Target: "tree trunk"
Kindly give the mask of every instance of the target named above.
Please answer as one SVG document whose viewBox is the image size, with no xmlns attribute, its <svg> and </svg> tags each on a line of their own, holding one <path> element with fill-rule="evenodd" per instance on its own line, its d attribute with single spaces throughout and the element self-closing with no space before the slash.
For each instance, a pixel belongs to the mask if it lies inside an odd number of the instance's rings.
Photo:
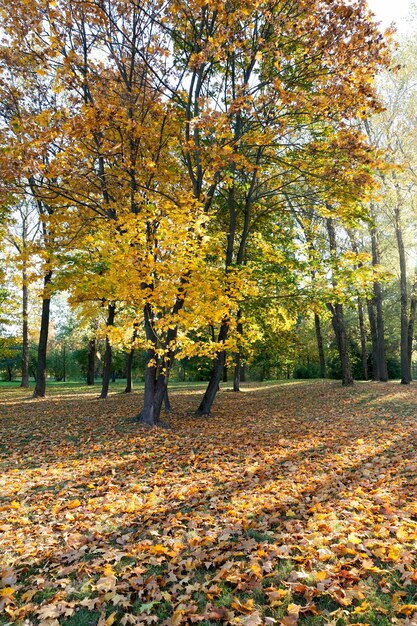
<svg viewBox="0 0 417 626">
<path fill-rule="evenodd" d="M 328 303 L 328 307 L 332 314 L 332 323 L 338 347 L 342 371 L 342 384 L 345 386 L 353 385 L 353 380 L 349 355 L 348 350 L 348 344 L 345 320 L 342 303 L 337 303 L 333 305 Z M 333 220 L 332 218 L 327 218 L 326 222 L 329 239 L 330 251 L 334 262 L 337 249 L 336 242 L 336 235 Z M 337 287 L 337 283 L 334 274 L 334 269 L 333 267 L 332 276 L 333 287 Z"/>
<path fill-rule="evenodd" d="M 87 367 L 87 374 L 86 381 L 88 386 L 94 385 L 95 379 L 95 366 L 96 344 L 95 336 L 94 338 L 90 339 L 88 343 Z"/>
<path fill-rule="evenodd" d="M 376 308 L 377 339 L 377 353 L 378 363 L 379 381 L 384 382 L 388 381 L 388 374 L 385 349 L 385 339 L 384 320 L 382 302 L 383 298 L 382 293 L 382 288 L 380 282 L 376 281 L 374 284 L 374 296 Z"/>
<path fill-rule="evenodd" d="M 401 340 L 400 344 L 401 362 L 401 384 L 410 384 L 411 380 L 411 371 L 408 358 L 408 313 L 407 309 L 408 305 L 407 280 L 406 259 L 402 231 L 399 205 L 395 210 L 395 227 L 398 250 L 400 270 L 400 293 L 401 311 L 400 315 L 401 327 Z"/>
<path fill-rule="evenodd" d="M 233 392 L 240 392 L 240 385 L 242 368 L 241 365 L 242 358 L 241 351 L 241 339 L 243 332 L 243 325 L 241 321 L 242 313 L 240 309 L 237 314 L 237 330 L 238 344 L 237 351 L 235 354 L 235 363 L 233 381 Z"/>
<path fill-rule="evenodd" d="M 168 329 L 166 339 L 166 345 L 170 347 L 159 364 L 157 351 L 158 343 L 158 339 L 155 333 L 153 325 L 153 312 L 150 305 L 146 304 L 144 308 L 144 325 L 146 338 L 150 347 L 148 349 L 148 364 L 145 373 L 145 380 L 144 403 L 143 408 L 136 420 L 148 425 L 155 426 L 160 423 L 160 414 L 163 401 L 168 412 L 171 409 L 169 401 L 167 388 L 170 374 L 175 358 L 175 346 L 177 338 L 178 330 L 177 326 Z M 176 301 L 172 310 L 173 315 L 177 315 L 184 305 L 185 288 L 188 279 L 184 277 L 177 295 Z"/>
<path fill-rule="evenodd" d="M 156 426 L 161 423 L 160 418 L 161 410 L 163 403 L 167 412 L 171 412 L 171 406 L 169 401 L 167 385 L 168 385 L 168 375 L 160 373 L 158 376 L 157 372 L 158 368 L 153 365 L 148 365 L 145 374 L 145 382 L 144 403 L 143 408 L 138 418 L 139 421 L 149 426 Z M 148 353 L 149 362 L 153 362 L 155 358 L 156 354 L 150 355 L 151 349 Z"/>
<path fill-rule="evenodd" d="M 241 366 L 240 381 L 241 382 L 246 382 L 246 364 L 244 361 Z"/>
<path fill-rule="evenodd" d="M 321 324 L 319 315 L 315 313 L 314 315 L 316 336 L 318 349 L 320 368 L 320 378 L 325 379 L 327 376 L 325 358 L 324 351 L 322 334 L 321 329 Z"/>
<path fill-rule="evenodd" d="M 332 315 L 332 324 L 337 342 L 342 371 L 342 384 L 345 386 L 349 386 L 353 385 L 353 379 L 351 369 L 351 365 L 348 350 L 348 345 L 345 321 L 342 304 L 339 303 L 333 306 L 329 305 Z"/>
<path fill-rule="evenodd" d="M 361 300 L 359 297 L 358 302 L 358 309 L 359 325 L 360 333 L 361 351 L 362 371 L 362 375 L 364 380 L 368 380 L 368 358 L 366 342 L 366 332 L 364 318 L 364 314 L 363 305 Z"/>
<path fill-rule="evenodd" d="M 370 329 L 371 338 L 372 346 L 372 374 L 375 381 L 380 381 L 379 365 L 378 342 L 378 334 L 377 325 L 374 307 L 374 304 L 372 300 L 367 300 L 367 306 Z"/>
<path fill-rule="evenodd" d="M 388 379 L 388 375 L 385 351 L 385 341 L 383 309 L 383 297 L 381 284 L 379 280 L 375 280 L 373 286 L 374 303 L 376 310 L 376 325 L 377 333 L 376 337 L 377 341 L 376 348 L 377 348 L 376 353 L 377 365 L 374 371 L 377 371 L 377 380 L 385 383 Z M 376 227 L 373 225 L 370 231 L 371 236 L 372 258 L 372 264 L 374 268 L 380 265 L 380 258 L 377 235 Z M 375 219 L 374 213 L 372 212 L 373 219 Z"/>
<path fill-rule="evenodd" d="M 106 335 L 105 350 L 103 371 L 102 388 L 100 398 L 103 399 L 107 398 L 108 392 L 111 373 L 112 361 L 112 350 L 108 335 Z M 115 303 L 108 303 L 108 315 L 106 325 L 107 329 L 112 326 L 113 326 L 115 317 Z"/>
<path fill-rule="evenodd" d="M 133 361 L 135 349 L 133 348 L 132 347 L 128 354 L 127 363 L 127 381 L 125 391 L 125 393 L 131 393 L 132 391 L 132 371 Z"/>
<path fill-rule="evenodd" d="M 238 392 L 240 391 L 241 369 L 241 357 L 240 352 L 237 352 L 234 370 L 233 386 L 233 390 L 234 392 Z"/>
<path fill-rule="evenodd" d="M 156 425 L 158 420 L 158 416 L 155 416 L 155 406 L 154 406 L 156 386 L 156 366 L 151 364 L 155 357 L 155 352 L 148 348 L 148 363 L 145 371 L 144 392 L 144 401 L 142 410 L 138 419 L 143 423 L 150 426 Z"/>
<path fill-rule="evenodd" d="M 167 413 L 169 413 L 172 411 L 172 407 L 170 401 L 168 390 L 168 389 L 167 385 L 165 388 L 164 399 L 164 408 Z"/>
<path fill-rule="evenodd" d="M 49 292 L 52 276 L 52 272 L 48 272 L 44 278 L 44 297 L 42 303 L 41 323 L 37 357 L 36 382 L 33 397 L 36 398 L 45 396 L 46 388 L 46 368 L 47 348 L 50 314 L 50 297 Z"/>
<path fill-rule="evenodd" d="M 411 293 L 410 298 L 410 308 L 408 324 L 407 352 L 408 366 L 410 373 L 410 377 L 412 380 L 412 355 L 413 351 L 414 331 L 417 307 L 417 266 L 414 272 L 414 282 Z"/>
<path fill-rule="evenodd" d="M 226 354 L 225 350 L 220 350 L 217 354 L 214 360 L 212 374 L 205 393 L 197 411 L 197 415 L 209 415 L 218 390 L 226 358 Z M 227 320 L 223 320 L 218 337 L 218 342 L 223 343 L 227 338 L 229 328 L 229 324 Z"/>
<path fill-rule="evenodd" d="M 66 346 L 64 342 L 63 349 L 63 374 L 62 378 L 63 382 L 66 382 Z"/>
<path fill-rule="evenodd" d="M 217 355 L 214 361 L 212 374 L 205 393 L 197 411 L 197 415 L 210 415 L 211 409 L 218 391 L 224 365 L 225 358 L 226 356 L 225 351 L 220 351 Z"/>
<path fill-rule="evenodd" d="M 22 352 L 21 387 L 24 388 L 29 388 L 29 354 L 28 331 L 28 290 L 26 269 L 24 269 L 22 275 Z"/>
<path fill-rule="evenodd" d="M 145 373 L 145 378 L 144 401 L 142 410 L 137 418 L 138 421 L 149 426 L 157 426 L 160 422 L 160 414 L 165 395 L 167 391 L 168 380 L 171 367 L 173 362 L 174 354 L 170 351 L 158 369 L 157 338 L 153 326 L 153 313 L 150 305 L 146 304 L 144 310 L 144 321 L 146 338 L 150 346 L 147 351 L 148 361 Z M 168 345 L 173 345 L 177 334 L 177 329 L 168 329 L 167 342 Z"/>
<path fill-rule="evenodd" d="M 226 362 L 226 358 L 225 361 L 225 363 L 223 367 L 223 371 L 222 380 L 225 384 L 226 383 L 228 382 L 228 371 Z"/>
<path fill-rule="evenodd" d="M 360 333 L 361 353 L 362 377 L 364 380 L 368 380 L 367 347 L 366 344 L 366 331 L 364 321 L 364 314 L 362 301 L 360 297 L 358 297 L 358 309 L 359 329 Z M 359 247 L 356 239 L 353 230 L 348 229 L 349 239 L 350 237 L 353 252 L 357 255 L 359 255 Z M 362 269 L 363 263 L 359 262 L 357 267 Z"/>
</svg>

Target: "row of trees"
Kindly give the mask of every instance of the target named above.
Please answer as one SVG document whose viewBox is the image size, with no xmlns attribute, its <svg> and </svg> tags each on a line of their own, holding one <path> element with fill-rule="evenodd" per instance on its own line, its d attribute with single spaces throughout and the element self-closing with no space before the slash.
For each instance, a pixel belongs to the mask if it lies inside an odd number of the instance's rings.
<svg viewBox="0 0 417 626">
<path fill-rule="evenodd" d="M 345 384 L 352 382 L 346 308 L 357 308 L 364 377 L 369 377 L 365 312 L 369 316 L 373 377 L 387 379 L 382 304 L 383 280 L 378 235 L 385 226 L 375 188 L 384 185 L 384 202 L 400 193 L 403 208 L 408 169 L 399 166 L 398 148 L 389 138 L 389 132 L 401 137 L 401 124 L 408 125 L 404 112 L 383 110 L 375 94 L 374 77 L 387 63 L 387 46 L 363 2 L 325 1 L 248 0 L 222 3 L 212 0 L 109 0 L 105 2 L 50 2 L 35 0 L 1 5 L 4 41 L 0 51 L 2 119 L 0 160 L 3 206 L 9 213 L 4 236 L 9 261 L 20 278 L 23 309 L 23 384 L 28 384 L 28 287 L 40 280 L 42 305 L 37 362 L 35 396 L 44 396 L 51 296 L 65 291 L 89 337 L 89 354 L 95 356 L 97 339 L 105 340 L 102 397 L 106 397 L 111 373 L 112 345 L 146 352 L 144 405 L 139 418 L 150 425 L 158 422 L 174 360 L 201 357 L 212 360 L 212 373 L 198 413 L 209 414 L 226 365 L 234 364 L 234 388 L 238 389 L 242 364 L 260 347 L 274 353 L 296 350 L 295 335 L 306 318 L 313 315 L 322 377 L 327 375 L 322 327 L 331 320 Z M 407 262 L 401 258 L 401 334 L 403 382 L 409 382 L 415 305 L 407 290 Z M 398 249 L 405 255 L 402 208 L 396 204 Z M 393 166 L 386 166 L 388 149 Z M 407 153 L 400 161 L 413 162 Z"/>
</svg>

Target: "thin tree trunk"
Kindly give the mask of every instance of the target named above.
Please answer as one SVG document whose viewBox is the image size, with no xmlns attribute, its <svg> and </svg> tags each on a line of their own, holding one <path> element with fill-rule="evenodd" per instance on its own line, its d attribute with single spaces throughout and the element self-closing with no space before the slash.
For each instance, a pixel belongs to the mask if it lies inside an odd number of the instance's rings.
<svg viewBox="0 0 417 626">
<path fill-rule="evenodd" d="M 381 283 L 377 280 L 374 284 L 374 297 L 376 309 L 377 340 L 377 353 L 378 363 L 379 381 L 384 382 L 388 381 L 388 375 L 385 345 L 385 340 L 384 319 L 382 302 L 383 300 Z"/>
<path fill-rule="evenodd" d="M 22 366 L 21 373 L 22 377 L 20 386 L 23 388 L 29 388 L 29 356 L 28 333 L 28 291 L 26 267 L 22 273 Z"/>
<path fill-rule="evenodd" d="M 112 350 L 108 335 L 106 335 L 105 350 L 103 371 L 102 388 L 100 396 L 101 400 L 107 398 L 111 374 L 112 360 Z M 106 325 L 107 329 L 112 326 L 113 326 L 115 317 L 115 303 L 108 303 L 108 315 Z"/>
<path fill-rule="evenodd" d="M 169 413 L 172 411 L 172 407 L 170 401 L 168 390 L 168 389 L 167 385 L 165 388 L 164 399 L 164 407 L 166 412 Z"/>
<path fill-rule="evenodd" d="M 348 344 L 345 320 L 344 317 L 343 306 L 340 302 L 333 305 L 329 304 L 327 305 L 332 314 L 332 324 L 337 341 L 342 371 L 342 384 L 345 386 L 353 385 L 353 380 L 349 355 L 348 350 Z M 330 251 L 334 259 L 336 252 L 336 237 L 333 220 L 332 218 L 327 218 L 326 222 L 329 239 Z M 336 282 L 333 269 L 332 281 L 334 286 L 336 286 Z"/>
<path fill-rule="evenodd" d="M 362 374 L 363 380 L 368 380 L 368 367 L 367 358 L 366 331 L 364 317 L 364 310 L 362 301 L 360 297 L 358 297 L 358 314 L 360 335 L 361 353 Z M 356 239 L 353 230 L 348 229 L 349 239 L 350 237 L 353 252 L 358 256 L 359 254 L 359 247 Z M 359 262 L 357 267 L 362 269 L 363 263 Z"/>
<path fill-rule="evenodd" d="M 320 376 L 323 380 L 327 377 L 326 366 L 321 328 L 321 324 L 319 315 L 315 313 L 314 315 L 316 336 L 318 349 L 320 368 Z"/>
<path fill-rule="evenodd" d="M 239 309 L 237 316 L 237 332 L 238 342 L 237 351 L 235 355 L 235 363 L 233 381 L 233 392 L 239 392 L 240 390 L 241 370 L 242 372 L 241 363 L 242 359 L 241 352 L 241 339 L 243 332 L 243 325 L 241 321 L 242 312 Z"/>
<path fill-rule="evenodd" d="M 240 381 L 241 382 L 246 382 L 246 364 L 244 361 L 241 366 Z"/>
<path fill-rule="evenodd" d="M 66 382 L 66 346 L 64 342 L 63 349 L 63 382 Z"/>
<path fill-rule="evenodd" d="M 340 348 L 339 348 L 342 365 L 342 369 L 343 379 L 342 381 L 343 385 L 348 386 L 353 385 L 353 380 L 349 355 L 345 321 L 344 319 L 343 306 L 340 304 L 336 304 L 336 316 L 338 321 L 339 331 L 339 336 Z"/>
<path fill-rule="evenodd" d="M 36 398 L 45 396 L 46 388 L 46 368 L 47 348 L 50 314 L 50 297 L 49 292 L 52 276 L 52 272 L 48 272 L 44 278 L 44 297 L 42 303 L 41 323 L 37 357 L 36 382 L 33 397 Z"/>
<path fill-rule="evenodd" d="M 374 369 L 374 374 L 377 373 L 376 379 L 385 383 L 388 379 L 388 375 L 385 350 L 385 334 L 384 327 L 383 304 L 383 296 L 381 284 L 379 280 L 375 280 L 373 284 L 373 301 L 376 311 L 376 328 L 377 332 L 376 337 L 376 361 L 377 365 Z M 376 226 L 374 225 L 370 228 L 372 255 L 372 266 L 377 268 L 380 264 L 380 258 Z M 371 215 L 375 221 L 375 214 L 371 206 Z"/>
<path fill-rule="evenodd" d="M 375 381 L 380 381 L 379 365 L 378 344 L 378 334 L 376 318 L 375 313 L 374 304 L 372 300 L 367 300 L 367 306 L 370 329 L 371 338 L 372 346 L 372 374 Z"/>
<path fill-rule="evenodd" d="M 343 305 L 339 303 L 334 305 L 328 305 L 329 309 L 332 313 L 332 324 L 337 342 L 342 371 L 342 384 L 345 386 L 349 386 L 353 385 L 353 380 L 349 355 L 348 350 L 348 345 L 345 321 L 344 316 Z"/>
<path fill-rule="evenodd" d="M 366 332 L 364 318 L 364 313 L 362 300 L 359 297 L 358 302 L 358 311 L 360 334 L 361 351 L 362 371 L 362 375 L 364 380 L 368 380 L 368 358 L 366 340 Z"/>
<path fill-rule="evenodd" d="M 229 382 L 228 381 L 228 370 L 226 362 L 226 358 L 225 361 L 225 363 L 223 367 L 223 372 L 222 381 L 225 383 Z"/>
<path fill-rule="evenodd" d="M 401 329 L 400 355 L 401 359 L 401 384 L 410 384 L 411 380 L 411 372 L 408 357 L 408 312 L 407 308 L 408 304 L 407 281 L 406 259 L 403 238 L 400 212 L 400 208 L 397 204 L 395 211 L 395 227 L 398 250 L 400 270 L 400 293 L 401 311 L 400 315 Z"/>
<path fill-rule="evenodd" d="M 95 379 L 95 364 L 96 346 L 96 342 L 95 337 L 89 340 L 88 344 L 87 367 L 87 374 L 86 381 L 88 386 L 94 385 Z"/>
<path fill-rule="evenodd" d="M 235 392 L 239 392 L 240 390 L 241 368 L 241 357 L 240 352 L 236 352 L 236 357 L 234 370 L 233 387 L 233 391 Z"/>
<path fill-rule="evenodd" d="M 414 271 L 414 282 L 411 293 L 410 298 L 410 307 L 408 324 L 407 355 L 408 362 L 408 366 L 410 373 L 410 377 L 412 380 L 412 355 L 413 351 L 414 331 L 417 308 L 417 266 Z"/>
<path fill-rule="evenodd" d="M 133 348 L 132 347 L 128 354 L 127 363 L 127 381 L 125 391 L 125 393 L 131 393 L 132 391 L 132 368 L 135 349 Z"/>
<path fill-rule="evenodd" d="M 218 390 L 223 370 L 225 364 L 226 354 L 225 350 L 220 350 L 217 354 L 214 360 L 212 374 L 203 398 L 198 408 L 197 413 L 199 415 L 209 415 Z M 227 338 L 229 328 L 229 324 L 227 320 L 223 320 L 218 337 L 218 343 L 223 343 Z"/>
<path fill-rule="evenodd" d="M 219 389 L 220 382 L 223 370 L 225 358 L 225 351 L 220 351 L 214 361 L 212 374 L 203 398 L 197 411 L 197 415 L 209 415 L 217 393 Z"/>
</svg>

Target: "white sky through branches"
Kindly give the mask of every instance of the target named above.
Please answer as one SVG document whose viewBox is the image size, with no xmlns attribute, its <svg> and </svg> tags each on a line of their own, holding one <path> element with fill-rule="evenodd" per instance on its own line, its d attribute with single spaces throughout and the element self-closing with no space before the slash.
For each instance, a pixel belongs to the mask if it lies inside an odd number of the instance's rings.
<svg viewBox="0 0 417 626">
<path fill-rule="evenodd" d="M 410 11 L 412 4 L 414 4 L 413 0 L 368 0 L 368 7 L 372 10 L 376 17 L 377 21 L 381 22 L 381 26 L 385 28 L 389 26 L 394 22 L 399 32 L 408 30 L 410 24 L 409 20 L 406 19 Z"/>
</svg>

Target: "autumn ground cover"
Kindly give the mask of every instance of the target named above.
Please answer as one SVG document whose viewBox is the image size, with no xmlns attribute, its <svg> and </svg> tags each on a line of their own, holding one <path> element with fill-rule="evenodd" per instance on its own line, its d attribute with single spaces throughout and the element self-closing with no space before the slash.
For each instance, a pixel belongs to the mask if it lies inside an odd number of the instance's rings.
<svg viewBox="0 0 417 626">
<path fill-rule="evenodd" d="M 0 549 L 2 557 L 0 623 L 53 626 L 156 624 L 282 624 L 286 625 L 415 624 L 417 615 L 417 569 L 415 550 L 417 535 L 416 471 L 417 467 L 417 389 L 392 384 L 357 384 L 353 390 L 328 382 L 247 386 L 241 394 L 221 392 L 212 418 L 196 419 L 192 412 L 201 393 L 200 389 L 176 389 L 171 396 L 176 411 L 169 420 L 171 429 L 147 429 L 132 421 L 140 395 L 113 394 L 105 401 L 98 400 L 95 392 L 59 386 L 48 399 L 34 401 L 18 389 L 1 389 L 1 428 Z"/>
</svg>

